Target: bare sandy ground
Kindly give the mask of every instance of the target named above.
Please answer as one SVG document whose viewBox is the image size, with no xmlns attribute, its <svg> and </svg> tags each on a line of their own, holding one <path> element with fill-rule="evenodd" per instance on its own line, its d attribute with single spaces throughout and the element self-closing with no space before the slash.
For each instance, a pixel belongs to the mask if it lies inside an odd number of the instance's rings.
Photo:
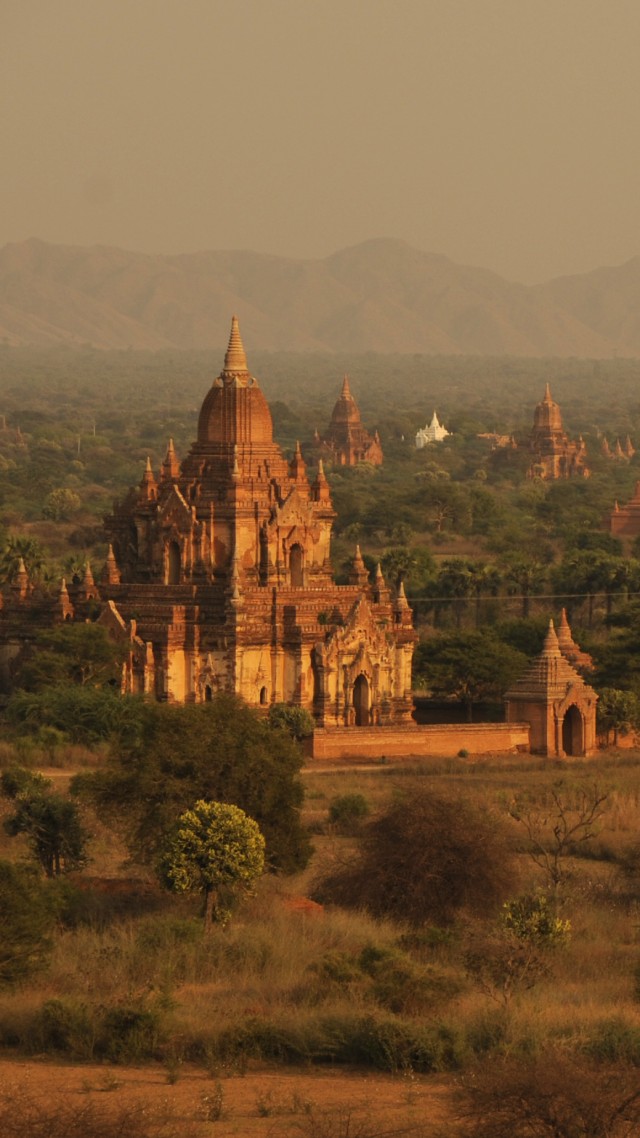
<svg viewBox="0 0 640 1138">
<path fill-rule="evenodd" d="M 0 1088 L 3 1095 L 27 1095 L 31 1102 L 43 1108 L 62 1102 L 67 1106 L 85 1106 L 89 1101 L 102 1111 L 116 1113 L 138 1104 L 171 1116 L 178 1133 L 184 1126 L 185 1134 L 196 1123 L 204 1123 L 203 1131 L 219 1138 L 275 1138 L 292 1135 L 308 1138 L 318 1135 L 343 1136 L 446 1133 L 447 1118 L 451 1119 L 450 1078 L 412 1076 L 387 1076 L 330 1069 L 315 1071 L 264 1068 L 250 1070 L 243 1075 L 221 1072 L 210 1075 L 200 1069 L 188 1066 L 180 1067 L 176 1083 L 169 1083 L 167 1070 L 159 1064 L 133 1068 L 106 1066 L 72 1066 L 45 1061 L 14 1060 L 0 1060 Z"/>
</svg>

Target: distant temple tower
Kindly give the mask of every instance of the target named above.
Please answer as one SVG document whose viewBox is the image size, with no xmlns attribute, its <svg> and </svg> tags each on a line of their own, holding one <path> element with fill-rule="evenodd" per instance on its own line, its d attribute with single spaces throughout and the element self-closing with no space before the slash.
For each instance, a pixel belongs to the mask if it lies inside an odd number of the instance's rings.
<svg viewBox="0 0 640 1138">
<path fill-rule="evenodd" d="M 534 416 L 534 424 L 531 436 L 530 449 L 534 456 L 527 475 L 530 478 L 540 478 L 544 480 L 552 480 L 576 476 L 589 477 L 589 472 L 586 462 L 586 446 L 581 437 L 578 442 L 571 442 L 563 428 L 560 408 L 552 398 L 548 382 L 542 401 L 536 405 Z"/>
<path fill-rule="evenodd" d="M 420 449 L 431 443 L 442 441 L 451 434 L 439 421 L 435 409 L 434 411 L 431 423 L 418 430 L 415 437 L 415 444 L 416 448 Z"/>
<path fill-rule="evenodd" d="M 585 681 L 564 653 L 551 620 L 541 654 L 535 659 L 524 674 L 505 695 L 507 722 L 514 723 L 527 720 L 530 724 L 530 752 L 554 758 L 590 755 L 596 748 L 596 716 L 597 694 Z M 564 613 L 561 627 L 565 649 L 581 653 L 573 639 Z"/>
<path fill-rule="evenodd" d="M 613 536 L 629 543 L 640 536 L 640 480 L 635 485 L 634 495 L 627 504 L 620 506 L 616 500 L 614 507 L 608 519 L 610 532 Z"/>
<path fill-rule="evenodd" d="M 383 462 L 383 454 L 378 431 L 372 437 L 362 425 L 359 410 L 350 390 L 348 376 L 345 375 L 340 395 L 334 407 L 329 427 L 325 435 L 317 440 L 326 459 L 331 462 L 341 465 L 352 466 L 362 462 L 379 465 Z"/>
</svg>

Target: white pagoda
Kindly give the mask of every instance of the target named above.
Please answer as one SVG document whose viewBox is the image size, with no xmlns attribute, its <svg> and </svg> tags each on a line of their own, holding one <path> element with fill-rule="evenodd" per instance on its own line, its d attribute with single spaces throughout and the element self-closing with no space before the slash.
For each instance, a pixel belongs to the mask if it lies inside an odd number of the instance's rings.
<svg viewBox="0 0 640 1138">
<path fill-rule="evenodd" d="M 430 424 L 418 430 L 415 437 L 415 444 L 416 448 L 420 449 L 429 444 L 435 442 L 441 442 L 451 434 L 439 421 L 435 410 Z"/>
</svg>

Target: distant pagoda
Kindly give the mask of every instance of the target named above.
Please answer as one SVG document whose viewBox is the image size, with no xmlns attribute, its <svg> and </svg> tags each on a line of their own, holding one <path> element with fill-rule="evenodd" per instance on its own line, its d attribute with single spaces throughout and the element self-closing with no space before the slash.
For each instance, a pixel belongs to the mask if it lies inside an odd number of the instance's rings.
<svg viewBox="0 0 640 1138">
<path fill-rule="evenodd" d="M 533 456 L 527 477 L 545 480 L 555 480 L 576 476 L 589 477 L 589 470 L 586 463 L 586 446 L 581 436 L 577 442 L 571 441 L 563 428 L 561 413 L 558 405 L 552 398 L 548 382 L 542 401 L 537 404 L 534 414 L 534 423 L 529 446 Z"/>
<path fill-rule="evenodd" d="M 324 436 L 316 435 L 316 444 L 327 461 L 338 465 L 353 466 L 363 462 L 379 466 L 383 461 L 383 454 L 379 436 L 377 430 L 372 437 L 362 424 L 358 407 L 351 393 L 348 376 L 344 375 L 341 392 L 335 404 L 329 426 Z"/>
<path fill-rule="evenodd" d="M 442 441 L 451 434 L 439 421 L 435 408 L 431 422 L 424 427 L 418 430 L 415 437 L 415 444 L 416 448 L 420 449 L 432 443 L 436 443 Z"/>
</svg>

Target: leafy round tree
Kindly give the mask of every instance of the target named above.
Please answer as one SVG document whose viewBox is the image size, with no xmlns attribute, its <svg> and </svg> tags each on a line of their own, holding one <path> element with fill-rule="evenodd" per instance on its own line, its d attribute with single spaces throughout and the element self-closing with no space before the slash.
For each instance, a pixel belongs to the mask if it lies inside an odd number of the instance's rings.
<svg viewBox="0 0 640 1138">
<path fill-rule="evenodd" d="M 166 887 L 177 893 L 202 892 L 205 899 L 205 931 L 209 931 L 214 921 L 224 922 L 228 918 L 230 903 L 241 893 L 250 893 L 252 885 L 263 872 L 265 842 L 257 823 L 236 806 L 223 803 L 200 800 L 180 817 L 176 831 L 170 839 L 159 864 L 159 874 Z"/>
<path fill-rule="evenodd" d="M 22 834 L 26 836 L 32 852 L 47 877 L 56 877 L 63 873 L 82 868 L 87 863 L 86 846 L 89 836 L 82 825 L 77 804 L 63 795 L 51 792 L 51 781 L 36 773 L 20 768 L 11 768 L 2 774 L 0 781 L 0 792 L 15 803 L 15 813 L 3 821 L 3 828 L 12 837 Z"/>
<path fill-rule="evenodd" d="M 312 716 L 306 709 L 284 703 L 277 703 L 270 707 L 268 719 L 270 725 L 287 731 L 295 739 L 299 741 L 313 734 L 315 724 Z"/>
</svg>

